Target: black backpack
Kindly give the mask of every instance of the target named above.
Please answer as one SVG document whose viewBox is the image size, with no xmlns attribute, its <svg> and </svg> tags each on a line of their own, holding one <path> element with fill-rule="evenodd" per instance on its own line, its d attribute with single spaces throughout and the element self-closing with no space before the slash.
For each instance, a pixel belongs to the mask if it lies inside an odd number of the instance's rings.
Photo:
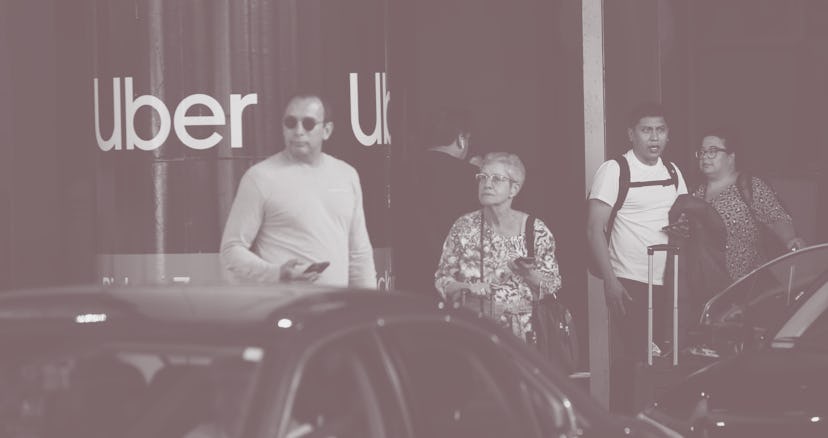
<svg viewBox="0 0 828 438">
<path fill-rule="evenodd" d="M 621 155 L 612 159 L 618 163 L 620 169 L 619 176 L 619 188 L 616 200 L 612 207 L 610 215 L 607 222 L 606 237 L 608 244 L 614 226 L 614 222 L 618 212 L 623 205 L 625 201 L 630 188 L 653 186 L 659 185 L 664 186 L 673 185 L 677 190 L 679 184 L 678 173 L 674 164 L 670 161 L 661 159 L 668 171 L 670 178 L 663 180 L 641 181 L 632 182 L 631 180 L 629 164 L 625 156 Z M 595 276 L 600 278 L 601 276 L 596 263 L 590 252 L 589 263 L 589 271 Z"/>
</svg>

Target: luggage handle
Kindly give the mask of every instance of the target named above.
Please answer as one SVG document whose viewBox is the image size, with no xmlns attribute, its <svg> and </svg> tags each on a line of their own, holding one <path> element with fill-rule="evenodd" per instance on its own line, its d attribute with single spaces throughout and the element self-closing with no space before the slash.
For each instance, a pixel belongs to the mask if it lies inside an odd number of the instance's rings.
<svg viewBox="0 0 828 438">
<path fill-rule="evenodd" d="M 654 253 L 663 251 L 667 253 L 668 255 L 672 253 L 674 258 L 673 277 L 673 366 L 678 366 L 678 257 L 680 250 L 679 246 L 665 244 L 647 246 L 648 260 L 648 326 L 647 351 L 647 360 L 648 366 L 653 366 L 653 353 L 652 349 L 653 335 L 653 257 Z"/>
</svg>

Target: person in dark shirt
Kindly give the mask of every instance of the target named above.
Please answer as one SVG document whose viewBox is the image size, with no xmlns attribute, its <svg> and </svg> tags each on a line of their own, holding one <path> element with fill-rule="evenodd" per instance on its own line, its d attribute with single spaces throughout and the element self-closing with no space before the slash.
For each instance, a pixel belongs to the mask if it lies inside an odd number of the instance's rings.
<svg viewBox="0 0 828 438">
<path fill-rule="evenodd" d="M 434 274 L 442 252 L 442 245 L 445 237 L 457 217 L 479 208 L 476 202 L 477 184 L 474 176 L 479 168 L 467 161 L 471 136 L 471 116 L 468 110 L 444 107 L 431 114 L 423 134 L 423 141 L 426 147 L 415 159 L 412 167 L 414 214 L 418 231 L 416 260 L 412 261 L 415 274 L 412 284 L 415 292 L 420 292 L 436 298 L 439 296 L 434 287 Z"/>
</svg>

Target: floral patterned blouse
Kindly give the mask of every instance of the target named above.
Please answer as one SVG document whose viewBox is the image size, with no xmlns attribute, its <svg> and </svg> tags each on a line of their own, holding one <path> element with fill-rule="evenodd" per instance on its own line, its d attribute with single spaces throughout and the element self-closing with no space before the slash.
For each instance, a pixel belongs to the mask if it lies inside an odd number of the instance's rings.
<svg viewBox="0 0 828 438">
<path fill-rule="evenodd" d="M 530 330 L 530 321 L 532 306 L 532 293 L 530 287 L 523 278 L 512 272 L 507 263 L 518 257 L 527 256 L 524 233 L 509 237 L 500 235 L 484 223 L 482 243 L 483 253 L 483 273 L 484 281 L 489 283 L 494 295 L 495 309 L 495 318 L 521 338 Z M 453 224 L 445 241 L 438 268 L 435 274 L 435 286 L 444 295 L 446 285 L 453 281 L 474 283 L 480 281 L 481 247 L 481 231 L 482 209 L 462 216 Z M 541 294 L 554 294 L 561 286 L 561 279 L 555 253 L 555 239 L 541 219 L 535 219 L 535 268 L 545 277 L 542 283 Z"/>
<path fill-rule="evenodd" d="M 781 205 L 773 189 L 762 180 L 752 176 L 753 214 L 751 214 L 736 184 L 732 184 L 715 197 L 710 203 L 721 217 L 725 225 L 727 235 L 726 239 L 725 254 L 727 269 L 733 282 L 758 267 L 763 262 L 759 247 L 760 234 L 759 225 L 755 223 L 754 218 L 767 225 L 792 222 L 791 218 Z M 706 185 L 702 184 L 694 191 L 693 196 L 705 199 Z"/>
</svg>

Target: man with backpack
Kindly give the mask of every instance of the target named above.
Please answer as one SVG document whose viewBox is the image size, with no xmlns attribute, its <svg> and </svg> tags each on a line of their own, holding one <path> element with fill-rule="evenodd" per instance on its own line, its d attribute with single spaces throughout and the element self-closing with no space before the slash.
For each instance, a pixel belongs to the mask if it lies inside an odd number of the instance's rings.
<svg viewBox="0 0 828 438">
<path fill-rule="evenodd" d="M 678 168 L 672 163 L 661 159 L 669 134 L 665 112 L 661 104 L 645 103 L 634 108 L 628 121 L 628 137 L 632 145 L 631 149 L 621 156 L 603 163 L 595 174 L 588 201 L 587 237 L 594 273 L 604 279 L 604 292 L 609 312 L 611 340 L 610 359 L 610 410 L 634 415 L 634 365 L 646 358 L 648 296 L 648 246 L 668 243 L 668 235 L 661 230 L 668 222 L 668 213 L 678 195 L 687 193 L 685 182 Z M 653 306 L 658 319 L 666 315 L 666 292 L 663 288 L 666 254 L 662 252 L 654 254 L 653 267 Z M 660 335 L 663 331 L 656 324 L 653 332 Z"/>
</svg>

